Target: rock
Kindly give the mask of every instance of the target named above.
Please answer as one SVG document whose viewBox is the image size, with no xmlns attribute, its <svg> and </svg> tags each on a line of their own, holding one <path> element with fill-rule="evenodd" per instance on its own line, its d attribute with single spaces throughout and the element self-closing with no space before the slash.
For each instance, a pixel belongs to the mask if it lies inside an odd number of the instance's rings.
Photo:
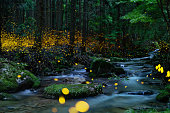
<svg viewBox="0 0 170 113">
<path fill-rule="evenodd" d="M 12 95 L 7 93 L 0 93 L 0 100 L 9 101 L 13 101 L 17 99 Z"/>
<path fill-rule="evenodd" d="M 90 73 L 90 76 L 97 77 L 105 77 L 112 76 L 108 73 L 111 73 L 114 67 L 111 63 L 105 61 L 105 60 L 102 59 L 98 59 L 94 61 L 93 62 L 90 67 L 90 70 L 92 70 L 92 73 Z"/>
<path fill-rule="evenodd" d="M 1 73 L 0 80 L 0 92 L 15 92 L 19 90 L 21 90 L 27 88 L 29 87 L 27 86 L 33 87 L 31 86 L 35 87 L 38 87 L 40 83 L 39 79 L 32 73 L 27 70 L 24 69 L 24 66 L 26 66 L 26 64 L 13 62 L 14 61 L 3 62 L 3 60 L 4 59 L 0 58 L 0 62 L 1 66 L 0 69 Z"/>
<path fill-rule="evenodd" d="M 132 92 L 128 92 L 128 94 L 135 95 L 152 95 L 153 93 L 153 91 L 149 90 L 148 91 L 144 91 Z"/>
<path fill-rule="evenodd" d="M 95 96 L 102 93 L 102 86 L 97 84 L 57 84 L 59 85 L 55 84 L 50 86 L 49 86 L 44 89 L 44 97 L 47 98 L 57 98 L 62 95 L 63 95 L 62 93 L 62 89 L 65 88 L 67 88 L 69 90 L 69 94 L 64 96 L 66 97 L 64 98 L 82 98 L 90 96 Z"/>
<path fill-rule="evenodd" d="M 116 75 L 125 74 L 125 72 L 123 68 L 119 67 L 116 67 L 112 69 L 112 73 L 113 71 Z"/>
<path fill-rule="evenodd" d="M 68 78 L 63 78 L 61 79 L 64 83 L 69 84 L 81 84 L 87 81 L 86 80 L 84 77 L 70 77 Z"/>
</svg>

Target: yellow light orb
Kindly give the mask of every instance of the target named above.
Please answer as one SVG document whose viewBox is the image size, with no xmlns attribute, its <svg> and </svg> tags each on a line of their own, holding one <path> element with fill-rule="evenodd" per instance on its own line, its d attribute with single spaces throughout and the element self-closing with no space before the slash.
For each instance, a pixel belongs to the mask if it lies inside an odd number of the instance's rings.
<svg viewBox="0 0 170 113">
<path fill-rule="evenodd" d="M 16 76 L 19 78 L 21 78 L 21 75 Z"/>
<path fill-rule="evenodd" d="M 158 66 L 155 67 L 157 71 L 158 67 Z"/>
<path fill-rule="evenodd" d="M 77 111 L 82 112 L 87 112 L 89 110 L 89 106 L 88 103 L 87 103 L 84 101 L 80 101 L 78 102 L 77 102 L 75 106 Z"/>
<path fill-rule="evenodd" d="M 139 81 L 138 79 L 137 81 Z"/>
<path fill-rule="evenodd" d="M 117 89 L 117 87 L 114 88 Z"/>
<path fill-rule="evenodd" d="M 104 84 L 103 87 L 105 87 Z"/>
<path fill-rule="evenodd" d="M 89 71 L 92 72 L 92 70 Z"/>
<path fill-rule="evenodd" d="M 144 82 L 141 82 L 141 84 L 144 84 Z"/>
<path fill-rule="evenodd" d="M 59 99 L 59 103 L 61 104 L 65 104 L 65 98 L 62 96 L 60 96 Z"/>
<path fill-rule="evenodd" d="M 159 64 L 158 67 L 159 68 L 162 66 Z"/>
<path fill-rule="evenodd" d="M 56 78 L 54 78 L 54 81 L 58 81 L 58 79 Z"/>
<path fill-rule="evenodd" d="M 167 71 L 167 73 L 166 77 L 170 77 L 170 71 Z"/>
<path fill-rule="evenodd" d="M 119 84 L 117 83 L 113 84 L 116 86 Z"/>
<path fill-rule="evenodd" d="M 93 77 L 91 80 L 93 81 Z"/>
<path fill-rule="evenodd" d="M 155 79 L 154 77 L 153 79 Z"/>
<path fill-rule="evenodd" d="M 90 82 L 88 81 L 86 81 L 86 84 L 90 84 Z"/>
<path fill-rule="evenodd" d="M 78 113 L 78 110 L 77 112 L 76 107 L 72 107 L 70 108 L 69 109 L 69 113 Z"/>
<path fill-rule="evenodd" d="M 58 64 L 60 61 L 61 60 L 58 60 Z"/>
<path fill-rule="evenodd" d="M 127 86 L 124 87 L 127 88 Z"/>
<path fill-rule="evenodd" d="M 68 95 L 69 94 L 69 90 L 67 88 L 63 88 L 62 91 L 62 92 L 64 95 Z"/>
<path fill-rule="evenodd" d="M 85 67 L 84 69 L 86 70 L 88 68 Z"/>
<path fill-rule="evenodd" d="M 161 73 L 165 72 L 164 71 L 163 67 L 161 67 Z"/>
</svg>

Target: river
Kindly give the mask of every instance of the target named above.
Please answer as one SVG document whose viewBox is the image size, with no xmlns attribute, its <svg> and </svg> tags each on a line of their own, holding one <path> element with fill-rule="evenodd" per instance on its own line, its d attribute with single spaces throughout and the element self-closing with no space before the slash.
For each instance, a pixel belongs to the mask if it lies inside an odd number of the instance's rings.
<svg viewBox="0 0 170 113">
<path fill-rule="evenodd" d="M 131 108 L 136 109 L 141 109 L 154 108 L 158 107 L 164 109 L 165 105 L 163 104 L 158 103 L 155 99 L 156 96 L 161 88 L 161 81 L 152 77 L 151 73 L 154 68 L 152 65 L 146 64 L 146 61 L 151 60 L 149 59 L 154 57 L 153 56 L 157 50 L 151 52 L 148 57 L 136 58 L 134 58 L 128 61 L 124 62 L 115 62 L 115 64 L 122 67 L 126 72 L 127 73 L 123 76 L 128 76 L 128 80 L 123 79 L 123 78 L 119 80 L 109 80 L 105 78 L 98 79 L 94 79 L 94 82 L 101 82 L 106 81 L 107 86 L 103 89 L 105 93 L 94 97 L 83 98 L 79 99 L 74 99 L 66 100 L 66 103 L 62 105 L 58 103 L 58 99 L 46 99 L 41 97 L 36 91 L 32 91 L 28 89 L 23 91 L 12 94 L 18 99 L 15 101 L 0 101 L 0 113 L 52 113 L 52 109 L 57 109 L 57 113 L 68 113 L 68 109 L 71 107 L 75 106 L 76 102 L 81 100 L 85 101 L 89 104 L 90 108 L 88 112 L 86 113 L 124 113 L 125 111 L 126 110 Z M 56 76 L 46 77 L 46 79 L 52 79 L 55 77 L 61 78 L 62 77 L 72 77 L 79 76 L 77 77 L 85 76 L 86 70 L 82 69 L 80 70 L 75 70 L 66 75 Z M 113 85 L 118 82 L 118 86 Z M 152 92 L 151 94 L 147 94 L 147 92 Z"/>
</svg>

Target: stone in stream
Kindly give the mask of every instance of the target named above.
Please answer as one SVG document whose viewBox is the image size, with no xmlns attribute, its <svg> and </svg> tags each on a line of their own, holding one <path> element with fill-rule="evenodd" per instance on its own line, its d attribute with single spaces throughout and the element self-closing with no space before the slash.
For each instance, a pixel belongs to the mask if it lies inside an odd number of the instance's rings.
<svg viewBox="0 0 170 113">
<path fill-rule="evenodd" d="M 63 78 L 61 79 L 64 83 L 69 84 L 81 84 L 87 81 L 86 80 L 84 77 L 71 77 L 69 78 Z"/>
<path fill-rule="evenodd" d="M 146 90 L 148 91 L 144 91 L 132 92 L 128 92 L 128 94 L 135 95 L 150 95 L 154 94 L 154 92 L 150 90 Z"/>
</svg>

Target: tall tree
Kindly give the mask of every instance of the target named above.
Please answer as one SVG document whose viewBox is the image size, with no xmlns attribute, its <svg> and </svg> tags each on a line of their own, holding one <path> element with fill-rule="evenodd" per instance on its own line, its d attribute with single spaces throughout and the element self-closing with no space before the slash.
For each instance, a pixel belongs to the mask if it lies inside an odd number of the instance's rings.
<svg viewBox="0 0 170 113">
<path fill-rule="evenodd" d="M 75 46 L 74 42 L 75 38 L 75 31 L 76 25 L 75 27 L 76 19 L 76 11 L 75 13 L 76 7 L 76 0 L 71 0 L 71 13 L 70 11 L 71 15 L 71 23 L 70 27 L 71 25 L 70 34 L 70 48 L 69 48 L 71 56 L 73 55 L 74 46 Z"/>
<path fill-rule="evenodd" d="M 87 13 L 88 0 L 84 0 L 83 9 L 83 24 L 82 37 L 83 37 L 82 42 L 82 52 L 86 52 L 86 47 L 87 33 L 87 22 L 88 24 L 87 19 L 87 17 L 88 13 L 87 15 L 88 11 Z"/>
</svg>

